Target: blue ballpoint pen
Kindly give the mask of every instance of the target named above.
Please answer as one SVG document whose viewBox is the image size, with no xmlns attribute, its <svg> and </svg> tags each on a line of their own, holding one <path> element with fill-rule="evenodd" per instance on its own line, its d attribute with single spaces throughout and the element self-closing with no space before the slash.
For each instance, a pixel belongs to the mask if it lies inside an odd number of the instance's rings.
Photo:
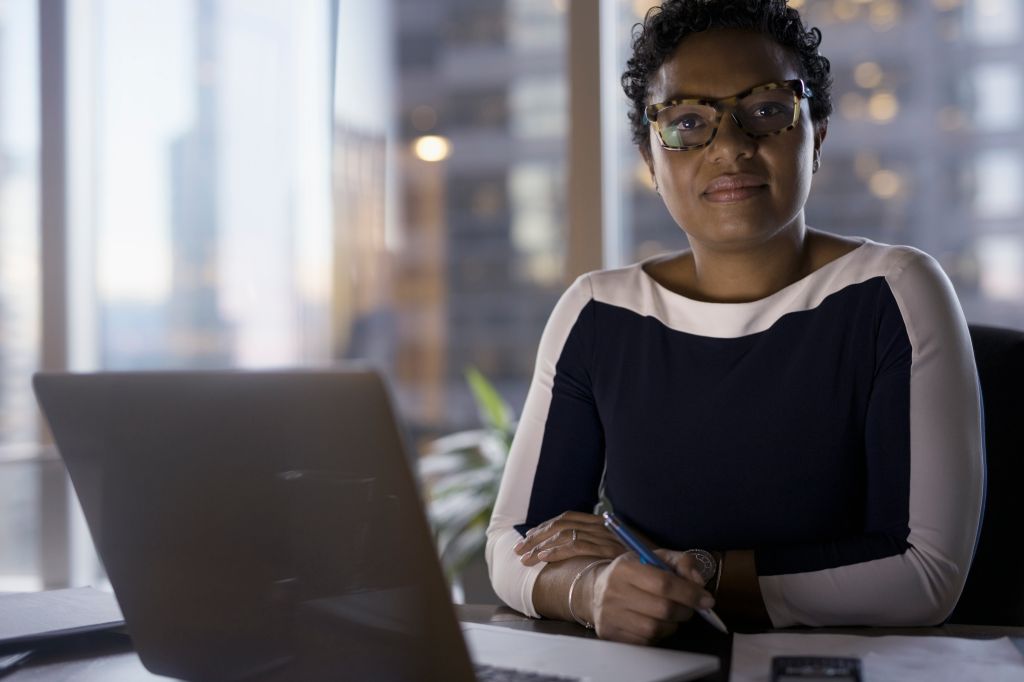
<svg viewBox="0 0 1024 682">
<path fill-rule="evenodd" d="M 662 560 L 626 526 L 611 512 L 606 511 L 603 513 L 604 523 L 628 549 L 637 554 L 641 562 L 675 574 L 674 569 Z M 724 633 L 728 634 L 728 630 L 722 620 L 710 609 L 695 609 L 698 614 L 714 627 Z"/>
</svg>

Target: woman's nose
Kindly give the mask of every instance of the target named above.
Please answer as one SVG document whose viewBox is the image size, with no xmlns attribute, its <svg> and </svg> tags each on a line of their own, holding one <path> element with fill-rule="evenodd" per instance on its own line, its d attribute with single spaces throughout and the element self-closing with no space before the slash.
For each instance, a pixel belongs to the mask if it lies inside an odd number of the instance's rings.
<svg viewBox="0 0 1024 682">
<path fill-rule="evenodd" d="M 730 163 L 740 158 L 751 158 L 757 148 L 757 141 L 749 136 L 740 126 L 735 118 L 735 114 L 731 111 L 723 115 L 716 134 L 708 148 L 708 155 L 710 160 L 716 163 Z"/>
</svg>

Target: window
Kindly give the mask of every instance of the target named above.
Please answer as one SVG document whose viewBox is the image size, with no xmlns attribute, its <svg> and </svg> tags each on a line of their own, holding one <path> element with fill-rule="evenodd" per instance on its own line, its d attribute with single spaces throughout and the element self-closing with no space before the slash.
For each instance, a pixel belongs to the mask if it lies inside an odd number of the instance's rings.
<svg viewBox="0 0 1024 682">
<path fill-rule="evenodd" d="M 254 3 L 243 0 L 157 0 L 140 4 L 131 0 L 70 0 L 67 4 L 66 112 L 67 129 L 68 367 L 74 370 L 260 367 L 325 363 L 331 358 L 331 344 L 330 11 L 328 0 L 298 3 Z M 96 583 L 101 576 L 80 516 L 71 525 L 67 579 L 74 584 Z M 39 506 L 51 505 L 60 492 L 51 490 Z M 21 511 L 38 516 L 31 506 L 21 505 Z"/>
<path fill-rule="evenodd" d="M 371 357 L 390 372 L 402 412 L 416 436 L 425 437 L 477 425 L 477 412 L 465 383 L 465 368 L 478 367 L 518 409 L 525 397 L 538 341 L 546 318 L 564 287 L 565 64 L 565 9 L 548 0 L 402 0 L 391 15 L 383 3 L 342 3 L 338 49 L 361 42 L 396 46 L 397 61 L 385 53 L 356 61 L 339 56 L 335 125 L 336 272 L 350 275 L 339 285 L 335 306 L 340 354 L 347 357 Z M 359 108 L 377 112 L 377 121 L 358 121 Z M 421 64 L 408 57 L 412 48 L 432 56 Z M 361 179 L 336 174 L 338 168 L 358 170 Z M 379 163 L 366 160 L 366 145 L 374 146 Z"/>
<path fill-rule="evenodd" d="M 977 42 L 984 45 L 1003 45 L 1014 44 L 1020 42 L 1021 17 L 1020 4 L 1015 0 L 972 0 L 969 4 L 970 12 L 967 18 L 968 25 Z"/>
<path fill-rule="evenodd" d="M 1024 125 L 1020 70 L 1016 57 L 1023 46 L 1020 3 L 1009 0 L 915 3 L 897 0 L 870 2 L 794 2 L 810 26 L 819 26 L 823 33 L 822 51 L 832 63 L 834 110 L 806 212 L 807 224 L 839 233 L 916 246 L 936 257 L 954 282 L 968 321 L 1015 327 L 1024 326 L 1024 308 L 1008 302 L 1018 283 L 1020 222 L 1024 181 Z M 682 248 L 686 240 L 650 187 L 648 174 L 629 140 L 624 97 L 618 95 L 622 106 L 604 113 L 617 123 L 621 163 L 617 170 L 623 208 L 621 226 L 627 259 L 638 259 L 659 251 Z M 617 69 L 620 74 L 629 54 L 629 30 L 652 2 L 617 0 Z M 602 83 L 614 83 L 618 73 L 606 73 Z"/>
<path fill-rule="evenodd" d="M 979 238 L 976 247 L 978 256 L 980 277 L 979 285 L 986 297 L 994 301 L 1010 303 L 1017 302 L 1024 298 L 1024 240 L 1018 235 L 990 235 Z"/>
<path fill-rule="evenodd" d="M 1018 217 L 1024 208 L 1024 197 L 1021 193 L 1021 189 L 1024 185 L 1024 166 L 1019 152 L 994 148 L 977 154 L 975 166 L 976 192 L 974 198 L 974 209 L 977 217 L 983 219 L 1013 218 Z"/>
<path fill-rule="evenodd" d="M 1018 130 L 1024 127 L 1024 119 L 1021 115 L 1021 110 L 1024 105 L 1024 94 L 1021 87 L 1021 71 L 1017 65 L 1010 63 L 984 63 L 975 67 L 973 81 L 975 85 L 975 107 L 974 124 L 979 131 L 989 131 Z"/>
<path fill-rule="evenodd" d="M 31 0 L 11 0 L 0 4 L 0 590 L 39 589 L 40 523 L 40 469 L 48 465 L 39 461 L 38 424 L 30 383 L 31 373 L 39 367 L 40 281 L 39 264 L 39 83 L 36 3 Z"/>
<path fill-rule="evenodd" d="M 66 41 L 67 206 L 67 366 L 73 369 L 312 365 L 350 358 L 369 360 L 386 371 L 416 442 L 479 423 L 463 372 L 478 367 L 517 409 L 524 401 L 542 328 L 573 267 L 596 258 L 602 238 L 607 266 L 685 247 L 685 238 L 653 191 L 648 171 L 629 137 L 626 100 L 617 86 L 628 54 L 631 29 L 655 0 L 601 0 L 602 57 L 602 130 L 591 143 L 603 152 L 605 226 L 580 236 L 567 230 L 568 138 L 577 133 L 569 118 L 568 32 L 579 31 L 578 4 L 563 0 L 425 0 L 269 2 L 224 0 L 66 0 L 66 33 L 42 30 L 42 41 Z M 1010 0 L 829 2 L 789 1 L 825 32 L 824 50 L 834 64 L 836 109 L 806 217 L 812 226 L 920 247 L 937 257 L 950 275 L 970 321 L 1024 327 L 1021 195 L 1024 122 L 1006 102 L 1020 99 L 1020 9 Z M 38 587 L 45 563 L 46 509 L 65 527 L 58 463 L 40 458 L 38 423 L 27 378 L 41 362 L 41 305 L 40 170 L 39 54 L 37 0 L 0 1 L 0 589 Z M 71 526 L 72 583 L 93 582 L 97 575 L 89 541 L 77 521 Z"/>
<path fill-rule="evenodd" d="M 547 0 L 443 0 L 279 3 L 244 0 L 66 0 L 62 29 L 43 30 L 45 53 L 65 47 L 66 192 L 67 271 L 66 366 L 75 370 L 295 366 L 351 358 L 370 359 L 390 373 L 404 418 L 425 437 L 478 423 L 463 373 L 468 366 L 481 368 L 515 406 L 524 399 L 541 330 L 564 284 L 565 5 Z M 39 302 L 37 188 L 36 1 L 0 2 L 0 144 L 0 321 L 2 500 L 0 574 L 7 584 L 36 588 L 41 572 L 40 511 L 67 495 L 59 469 L 57 490 L 38 491 L 39 467 L 9 463 L 23 445 L 37 455 L 37 417 L 26 379 L 37 363 Z M 80 517 L 69 525 L 58 511 L 62 550 L 60 579 L 83 585 L 101 577 Z"/>
<path fill-rule="evenodd" d="M 330 223 L 329 164 L 329 42 L 327 2 L 252 3 L 241 0 L 156 1 L 95 0 L 88 20 L 70 22 L 72 53 L 69 152 L 74 162 L 69 232 L 85 248 L 72 253 L 76 273 L 95 273 L 74 283 L 85 294 L 73 303 L 81 325 L 70 330 L 76 369 L 258 366 L 300 364 L 329 358 Z"/>
</svg>

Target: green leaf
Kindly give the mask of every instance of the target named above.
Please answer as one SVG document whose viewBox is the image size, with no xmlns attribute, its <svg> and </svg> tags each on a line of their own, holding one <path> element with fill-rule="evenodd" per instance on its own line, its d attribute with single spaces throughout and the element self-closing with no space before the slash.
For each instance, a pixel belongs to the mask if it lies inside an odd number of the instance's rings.
<svg viewBox="0 0 1024 682">
<path fill-rule="evenodd" d="M 452 494 L 433 500 L 428 507 L 428 511 L 431 521 L 439 536 L 443 534 L 451 535 L 465 526 L 470 520 L 478 515 L 483 511 L 488 511 L 493 508 L 494 497 L 488 493 L 481 493 L 477 491 L 467 490 L 456 494 Z"/>
<path fill-rule="evenodd" d="M 489 519 L 489 513 L 481 512 L 471 517 L 467 518 L 463 524 L 456 529 L 438 538 L 438 550 L 443 563 L 447 563 L 461 551 L 459 547 L 465 547 L 467 540 L 463 537 L 467 534 L 484 536 L 481 548 L 486 542 L 487 519 Z"/>
<path fill-rule="evenodd" d="M 486 522 L 478 517 L 450 542 L 443 553 L 441 558 L 447 572 L 451 577 L 458 574 L 484 549 L 486 542 Z"/>
<path fill-rule="evenodd" d="M 483 490 L 488 490 L 497 485 L 500 481 L 502 470 L 498 468 L 484 468 L 448 474 L 436 480 L 431 487 L 430 494 L 434 499 L 439 499 L 460 491 L 477 492 Z"/>
<path fill-rule="evenodd" d="M 503 433 L 509 433 L 512 428 L 512 411 L 492 385 L 479 370 L 469 366 L 466 370 L 466 378 L 477 404 L 482 421 L 488 426 Z"/>
<path fill-rule="evenodd" d="M 440 477 L 464 471 L 471 467 L 467 453 L 439 453 L 421 457 L 418 462 L 419 474 L 423 477 Z"/>
<path fill-rule="evenodd" d="M 479 450 L 482 444 L 493 437 L 490 431 L 486 429 L 471 430 L 458 432 L 437 439 L 428 444 L 424 452 L 424 456 L 428 457 L 439 454 L 446 454 L 456 452 L 467 452 Z"/>
<path fill-rule="evenodd" d="M 490 431 L 487 438 L 482 441 L 479 446 L 478 453 L 492 466 L 496 466 L 503 469 L 509 453 L 511 437 L 508 435 Z"/>
<path fill-rule="evenodd" d="M 482 552 L 486 544 L 486 532 L 497 496 L 515 425 L 513 412 L 488 380 L 476 368 L 468 368 L 465 374 L 485 428 L 459 432 L 437 439 L 428 445 L 419 463 L 419 472 L 424 481 L 430 522 L 434 532 L 438 551 L 449 579 L 456 576 Z"/>
</svg>

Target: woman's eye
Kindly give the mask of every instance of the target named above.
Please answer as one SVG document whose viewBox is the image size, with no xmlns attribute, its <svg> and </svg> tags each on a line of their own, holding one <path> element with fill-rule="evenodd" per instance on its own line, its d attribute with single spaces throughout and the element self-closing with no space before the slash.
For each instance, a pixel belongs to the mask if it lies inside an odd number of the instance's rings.
<svg viewBox="0 0 1024 682">
<path fill-rule="evenodd" d="M 783 113 L 783 109 L 780 105 L 773 103 L 764 103 L 754 107 L 752 111 L 752 116 L 759 118 L 768 118 Z"/>
<path fill-rule="evenodd" d="M 702 117 L 693 115 L 676 118 L 671 124 L 671 127 L 680 130 L 694 130 L 704 125 L 704 121 Z"/>
</svg>

